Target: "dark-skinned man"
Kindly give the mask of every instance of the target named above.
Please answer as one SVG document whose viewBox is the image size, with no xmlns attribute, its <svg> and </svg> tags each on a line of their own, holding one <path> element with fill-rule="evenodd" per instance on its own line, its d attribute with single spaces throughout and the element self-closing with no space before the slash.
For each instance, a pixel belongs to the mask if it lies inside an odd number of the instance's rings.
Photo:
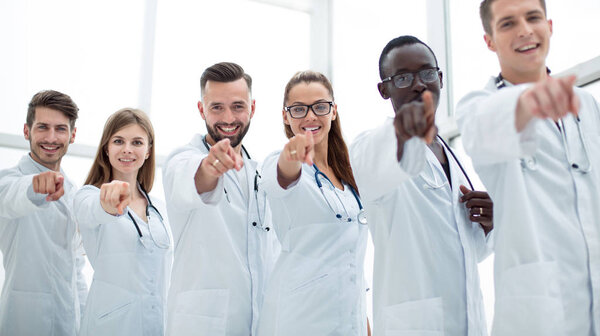
<svg viewBox="0 0 600 336">
<path fill-rule="evenodd" d="M 431 332 L 448 335 L 487 335 L 477 267 L 477 263 L 489 254 L 486 236 L 492 228 L 492 203 L 487 194 L 467 188 L 467 178 L 449 151 L 438 139 L 434 120 L 442 84 L 442 75 L 433 52 L 426 44 L 413 36 L 401 36 L 390 41 L 382 51 L 379 64 L 381 81 L 377 86 L 382 97 L 391 100 L 396 118 L 388 119 L 382 126 L 358 136 L 351 148 L 351 163 L 364 201 L 375 249 L 373 296 L 374 300 L 374 335 L 385 335 L 395 332 Z"/>
</svg>

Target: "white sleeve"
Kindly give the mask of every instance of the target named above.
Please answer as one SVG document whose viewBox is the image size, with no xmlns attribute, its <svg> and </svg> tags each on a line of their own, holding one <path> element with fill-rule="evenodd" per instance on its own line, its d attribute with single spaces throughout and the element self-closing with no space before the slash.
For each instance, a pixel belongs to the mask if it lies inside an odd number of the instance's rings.
<svg viewBox="0 0 600 336">
<path fill-rule="evenodd" d="M 207 204 L 218 204 L 223 196 L 223 177 L 219 177 L 217 187 L 211 191 L 198 194 L 195 183 L 195 176 L 199 166 L 208 154 L 192 149 L 187 149 L 171 156 L 164 165 L 163 172 L 163 183 L 165 195 L 165 199 L 171 208 L 181 211 L 188 211 Z"/>
<path fill-rule="evenodd" d="M 419 174 L 426 165 L 426 144 L 422 139 L 414 137 L 405 142 L 403 155 L 399 163 L 397 159 L 397 140 L 392 118 L 389 118 L 382 126 L 359 135 L 352 144 L 350 150 L 350 159 L 353 172 L 362 198 L 369 203 L 396 189 L 399 184 Z"/>
<path fill-rule="evenodd" d="M 32 181 L 35 174 L 27 175 L 22 175 L 18 174 L 13 170 L 6 170 L 0 173 L 0 216 L 9 219 L 21 217 L 38 210 L 38 209 L 47 207 L 50 204 L 45 199 L 47 195 L 35 193 L 33 189 Z"/>
<path fill-rule="evenodd" d="M 535 126 L 539 119 L 535 118 L 530 121 L 523 131 L 517 132 L 515 124 L 517 102 L 520 95 L 530 85 L 517 85 L 519 86 L 508 87 L 495 92 L 484 90 L 471 92 L 458 102 L 457 109 L 457 122 L 462 135 L 462 140 L 465 151 L 472 158 L 474 165 L 486 165 L 495 164 L 533 154 L 537 148 Z"/>
<path fill-rule="evenodd" d="M 76 282 L 80 308 L 81 316 L 83 315 L 84 310 L 87 299 L 88 291 L 87 284 L 85 278 L 83 274 L 83 269 L 85 265 L 85 253 L 80 235 L 78 231 L 76 234 L 74 246 L 75 259 L 76 275 Z"/>
<path fill-rule="evenodd" d="M 73 203 L 74 214 L 78 225 L 85 229 L 92 229 L 97 226 L 104 224 L 108 224 L 115 221 L 115 219 L 123 215 L 113 215 L 106 212 L 102 207 L 100 201 L 100 189 L 90 185 L 84 185 L 76 194 Z"/>
</svg>

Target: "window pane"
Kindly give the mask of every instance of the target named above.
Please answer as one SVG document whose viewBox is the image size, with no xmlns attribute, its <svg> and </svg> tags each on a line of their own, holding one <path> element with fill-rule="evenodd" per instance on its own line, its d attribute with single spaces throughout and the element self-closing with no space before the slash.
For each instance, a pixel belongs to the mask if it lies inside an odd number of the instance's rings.
<svg viewBox="0 0 600 336">
<path fill-rule="evenodd" d="M 381 51 L 390 40 L 401 35 L 414 35 L 427 43 L 427 30 L 426 1 L 392 0 L 378 0 L 361 2 L 340 0 L 333 0 L 333 47 L 332 52 L 333 84 L 344 133 L 345 137 L 350 141 L 358 134 L 381 124 L 386 116 L 394 115 L 389 101 L 382 99 L 377 89 L 377 84 L 380 80 L 378 66 L 378 62 Z"/>
<path fill-rule="evenodd" d="M 144 0 L 128 1 L 111 0 L 99 2 L 25 0 L 27 1 L 0 1 L 0 30 L 13 33 L 0 35 L 0 43 L 7 52 L 0 53 L 0 71 L 3 75 L 0 84 L 3 98 L 0 102 L 0 109 L 4 118 L 0 126 L 0 132 L 21 134 L 28 103 L 34 93 L 46 89 L 54 89 L 70 95 L 80 108 L 80 118 L 78 122 L 77 143 L 97 145 L 103 125 L 107 116 L 121 107 L 138 105 L 138 92 L 144 8 Z"/>
<path fill-rule="evenodd" d="M 256 101 L 256 112 L 244 143 L 253 157 L 263 158 L 272 151 L 283 146 L 285 140 L 281 116 L 284 85 L 295 72 L 309 68 L 309 28 L 310 18 L 308 14 L 271 5 L 248 1 L 225 0 L 206 2 L 176 1 L 160 2 L 158 9 L 153 91 L 152 96 L 152 118 L 157 134 L 157 149 L 159 153 L 165 155 L 175 148 L 187 143 L 195 133 L 206 133 L 205 125 L 198 112 L 197 103 L 200 98 L 200 75 L 205 68 L 220 61 L 231 61 L 239 64 L 253 77 L 253 97 Z M 268 145 L 260 133 L 269 135 Z"/>
</svg>

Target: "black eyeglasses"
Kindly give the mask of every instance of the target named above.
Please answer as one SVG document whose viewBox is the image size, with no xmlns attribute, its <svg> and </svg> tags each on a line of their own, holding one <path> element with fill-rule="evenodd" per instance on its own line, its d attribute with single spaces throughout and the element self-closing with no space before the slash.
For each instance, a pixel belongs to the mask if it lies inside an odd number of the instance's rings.
<svg viewBox="0 0 600 336">
<path fill-rule="evenodd" d="M 428 68 L 413 72 L 405 72 L 388 77 L 382 80 L 382 82 L 393 81 L 394 86 L 399 89 L 408 87 L 413 85 L 415 74 L 417 74 L 424 83 L 432 83 L 438 80 L 439 67 L 435 67 L 433 68 Z"/>
<path fill-rule="evenodd" d="M 297 119 L 304 118 L 307 114 L 309 109 L 312 109 L 313 113 L 318 116 L 323 116 L 329 114 L 334 103 L 330 101 L 328 102 L 319 102 L 309 105 L 302 105 L 300 104 L 289 106 L 284 107 L 285 111 L 289 113 L 291 117 Z"/>
</svg>

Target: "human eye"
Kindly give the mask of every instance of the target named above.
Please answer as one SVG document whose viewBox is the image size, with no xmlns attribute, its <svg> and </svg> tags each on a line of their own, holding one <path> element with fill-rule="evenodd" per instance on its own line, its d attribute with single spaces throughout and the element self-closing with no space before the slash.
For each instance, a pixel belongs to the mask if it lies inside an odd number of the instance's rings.
<svg viewBox="0 0 600 336">
<path fill-rule="evenodd" d="M 430 82 L 435 80 L 436 78 L 437 70 L 435 69 L 426 69 L 419 72 L 419 76 L 425 81 Z"/>
<path fill-rule="evenodd" d="M 57 131 L 62 132 L 67 132 L 68 130 L 66 126 L 58 126 L 57 129 Z"/>
<path fill-rule="evenodd" d="M 145 143 L 141 140 L 134 140 L 133 143 L 133 145 L 137 146 L 141 146 Z"/>
<path fill-rule="evenodd" d="M 236 112 L 241 112 L 245 111 L 246 107 L 244 104 L 236 104 L 233 106 L 233 110 Z"/>
<path fill-rule="evenodd" d="M 48 128 L 47 127 L 45 124 L 38 124 L 36 128 L 40 130 L 44 130 Z"/>
<path fill-rule="evenodd" d="M 122 144 L 123 142 L 123 140 L 119 138 L 114 138 L 112 142 L 115 144 Z"/>
<path fill-rule="evenodd" d="M 315 111 L 319 114 L 323 114 L 327 112 L 328 112 L 329 108 L 329 104 L 327 103 L 318 103 L 313 106 Z"/>
<path fill-rule="evenodd" d="M 402 74 L 397 75 L 394 77 L 394 81 L 397 87 L 403 87 L 408 84 L 409 85 L 412 81 L 413 75 L 409 73 L 404 73 Z"/>
<path fill-rule="evenodd" d="M 307 106 L 297 105 L 295 106 L 290 107 L 290 111 L 297 114 L 304 113 L 305 110 L 306 112 Z"/>
<path fill-rule="evenodd" d="M 535 14 L 531 15 L 526 19 L 530 22 L 538 22 L 542 20 L 542 16 L 539 14 Z"/>
<path fill-rule="evenodd" d="M 221 105 L 212 105 L 210 108 L 211 111 L 216 112 L 221 112 L 223 110 L 223 106 Z"/>
<path fill-rule="evenodd" d="M 511 27 L 512 25 L 513 27 L 513 22 L 510 20 L 504 20 L 506 21 L 502 21 L 499 25 L 500 29 L 506 29 Z"/>
</svg>

